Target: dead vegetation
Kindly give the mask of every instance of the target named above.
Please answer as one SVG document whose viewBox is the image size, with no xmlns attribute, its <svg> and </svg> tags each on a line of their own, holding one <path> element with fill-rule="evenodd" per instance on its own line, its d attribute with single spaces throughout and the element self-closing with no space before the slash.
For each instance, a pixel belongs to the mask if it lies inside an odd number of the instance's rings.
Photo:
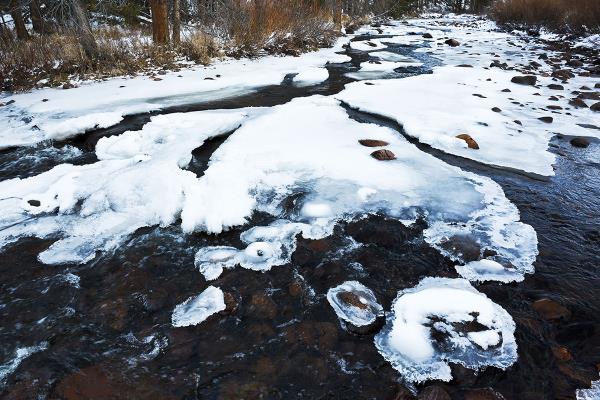
<svg viewBox="0 0 600 400">
<path fill-rule="evenodd" d="M 543 27 L 554 31 L 578 34 L 600 32 L 600 1 L 596 0 L 497 0 L 491 10 L 492 17 L 502 24 L 517 25 L 538 30 Z"/>
</svg>

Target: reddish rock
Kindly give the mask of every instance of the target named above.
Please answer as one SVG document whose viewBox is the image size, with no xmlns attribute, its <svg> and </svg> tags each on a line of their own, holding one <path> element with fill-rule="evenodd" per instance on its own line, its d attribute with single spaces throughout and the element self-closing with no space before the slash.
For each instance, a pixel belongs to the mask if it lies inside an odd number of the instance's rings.
<svg viewBox="0 0 600 400">
<path fill-rule="evenodd" d="M 468 147 L 468 148 L 476 150 L 479 149 L 479 145 L 478 144 L 470 135 L 466 134 L 460 134 L 455 137 L 462 140 L 463 140 L 467 143 Z"/>
<path fill-rule="evenodd" d="M 251 299 L 251 305 L 250 307 L 253 313 L 257 315 L 259 318 L 272 319 L 277 315 L 277 307 L 273 300 L 263 293 L 254 294 Z"/>
<path fill-rule="evenodd" d="M 432 385 L 427 387 L 420 392 L 417 398 L 419 400 L 451 400 L 450 396 L 445 389 L 440 386 L 436 385 Z"/>
<path fill-rule="evenodd" d="M 369 139 L 362 139 L 358 142 L 362 145 L 368 147 L 380 147 L 387 146 L 389 143 L 385 141 L 381 140 Z"/>
<path fill-rule="evenodd" d="M 556 346 L 551 349 L 554 356 L 557 360 L 562 361 L 568 361 L 572 360 L 572 356 L 568 349 L 565 347 L 560 346 Z"/>
<path fill-rule="evenodd" d="M 590 111 L 591 110 L 595 112 L 600 112 L 600 102 L 594 104 L 590 107 Z"/>
<path fill-rule="evenodd" d="M 577 108 L 588 108 L 587 104 L 581 99 L 579 98 L 574 98 L 569 101 L 569 105 L 570 105 Z"/>
<path fill-rule="evenodd" d="M 396 158 L 394 153 L 389 150 L 378 150 L 372 153 L 371 152 L 371 156 L 376 159 L 382 161 L 395 160 Z"/>
<path fill-rule="evenodd" d="M 337 295 L 337 296 L 343 303 L 356 307 L 360 309 L 367 309 L 368 305 L 360 301 L 360 297 L 356 294 L 352 292 L 342 292 Z"/>
<path fill-rule="evenodd" d="M 571 312 L 567 308 L 552 300 L 548 299 L 541 299 L 533 302 L 533 309 L 544 319 L 548 320 L 552 320 L 567 319 L 571 317 Z"/>
<path fill-rule="evenodd" d="M 291 296 L 296 297 L 301 295 L 303 291 L 303 288 L 301 283 L 299 282 L 293 282 L 288 285 L 288 291 Z"/>
<path fill-rule="evenodd" d="M 232 293 L 228 292 L 224 292 L 224 300 L 226 308 L 220 314 L 227 315 L 234 313 L 237 309 L 239 305 L 238 301 Z"/>
</svg>

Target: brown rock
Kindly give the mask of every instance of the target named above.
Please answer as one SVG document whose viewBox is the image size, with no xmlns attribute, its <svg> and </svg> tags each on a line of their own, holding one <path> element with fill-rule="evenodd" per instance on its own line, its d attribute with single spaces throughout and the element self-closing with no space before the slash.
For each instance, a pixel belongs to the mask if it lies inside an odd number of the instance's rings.
<svg viewBox="0 0 600 400">
<path fill-rule="evenodd" d="M 465 393 L 464 400 L 505 400 L 504 396 L 498 392 L 490 388 L 485 388 L 481 389 L 472 389 Z"/>
<path fill-rule="evenodd" d="M 471 237 L 467 235 L 454 235 L 444 241 L 441 245 L 442 248 L 459 256 L 466 262 L 479 260 L 481 253 L 481 248 L 479 244 L 476 240 Z"/>
<path fill-rule="evenodd" d="M 250 308 L 259 318 L 272 319 L 277 315 L 277 307 L 273 300 L 263 293 L 259 293 L 253 295 L 251 299 L 251 304 Z"/>
<path fill-rule="evenodd" d="M 577 97 L 581 99 L 588 100 L 600 100 L 600 92 L 581 92 Z"/>
<path fill-rule="evenodd" d="M 460 134 L 455 137 L 457 138 L 463 140 L 467 143 L 468 147 L 468 148 L 477 150 L 479 147 L 478 143 L 469 135 L 467 134 Z"/>
<path fill-rule="evenodd" d="M 237 309 L 239 305 L 238 301 L 237 300 L 233 294 L 229 292 L 224 292 L 224 300 L 226 308 L 220 313 L 226 315 L 234 313 Z"/>
<path fill-rule="evenodd" d="M 362 145 L 368 147 L 380 147 L 387 146 L 389 143 L 385 141 L 381 140 L 371 139 L 362 139 L 358 142 Z"/>
<path fill-rule="evenodd" d="M 569 79 L 574 77 L 574 74 L 568 70 L 556 70 L 558 71 L 554 71 L 551 75 L 552 77 L 565 81 Z"/>
<path fill-rule="evenodd" d="M 568 61 L 567 60 L 567 65 L 573 67 L 577 68 L 582 66 L 584 65 L 582 61 L 576 59 L 572 59 Z"/>
<path fill-rule="evenodd" d="M 555 84 L 549 84 L 548 87 L 549 89 L 556 90 L 564 90 L 564 86 L 563 85 Z"/>
<path fill-rule="evenodd" d="M 595 112 L 600 112 L 600 102 L 594 104 L 590 107 L 590 111 L 591 110 Z"/>
<path fill-rule="evenodd" d="M 537 77 L 532 75 L 528 75 L 524 76 L 516 76 L 511 79 L 511 82 L 518 84 L 524 85 L 528 85 L 532 86 L 536 84 L 537 80 Z"/>
<path fill-rule="evenodd" d="M 342 292 L 337 295 L 337 296 L 342 302 L 351 305 L 360 309 L 367 309 L 368 305 L 360 301 L 360 297 L 355 293 L 351 292 Z"/>
<path fill-rule="evenodd" d="M 452 47 L 456 47 L 460 45 L 460 44 L 461 43 L 454 39 L 449 39 L 445 41 L 445 45 L 446 44 Z"/>
<path fill-rule="evenodd" d="M 590 142 L 587 138 L 581 137 L 577 137 L 570 140 L 570 144 L 574 147 L 582 148 L 586 148 L 589 146 Z"/>
<path fill-rule="evenodd" d="M 123 389 L 113 378 L 110 368 L 103 367 L 98 365 L 85 368 L 69 375 L 58 384 L 56 390 L 60 397 L 69 400 L 98 399 L 112 399 L 123 398 L 121 391 Z"/>
<path fill-rule="evenodd" d="M 546 117 L 541 117 L 537 119 L 541 121 L 543 121 L 541 122 L 547 123 L 549 124 L 553 122 L 553 117 L 545 116 Z"/>
<path fill-rule="evenodd" d="M 570 105 L 577 108 L 588 108 L 587 104 L 581 99 L 579 98 L 574 98 L 569 101 L 569 105 Z"/>
<path fill-rule="evenodd" d="M 436 385 L 432 385 L 425 388 L 420 392 L 417 398 L 419 400 L 451 400 L 450 396 L 445 389 L 440 386 Z"/>
<path fill-rule="evenodd" d="M 291 296 L 296 297 L 302 294 L 303 290 L 302 283 L 296 281 L 291 283 L 288 286 L 288 291 Z"/>
<path fill-rule="evenodd" d="M 428 33 L 423 34 L 422 37 L 426 39 L 431 39 L 433 38 L 432 34 L 427 32 Z"/>
<path fill-rule="evenodd" d="M 567 308 L 552 300 L 548 299 L 541 299 L 534 302 L 532 307 L 543 319 L 548 320 L 554 320 L 567 319 L 571 317 L 571 312 Z"/>
<path fill-rule="evenodd" d="M 371 152 L 371 156 L 376 159 L 382 161 L 395 160 L 396 158 L 394 153 L 389 150 L 378 150 L 372 153 Z"/>
<path fill-rule="evenodd" d="M 568 361 L 572 360 L 572 356 L 568 349 L 564 347 L 560 346 L 556 346 L 551 349 L 554 356 L 557 360 L 562 361 Z"/>
</svg>

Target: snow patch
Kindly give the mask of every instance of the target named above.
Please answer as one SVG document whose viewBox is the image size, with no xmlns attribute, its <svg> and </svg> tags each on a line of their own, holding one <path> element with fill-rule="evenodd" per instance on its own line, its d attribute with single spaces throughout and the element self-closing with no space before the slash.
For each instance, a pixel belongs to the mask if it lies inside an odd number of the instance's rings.
<svg viewBox="0 0 600 400">
<path fill-rule="evenodd" d="M 184 302 L 176 306 L 172 315 L 172 325 L 175 327 L 183 327 L 197 325 L 204 321 L 209 317 L 214 314 L 222 311 L 226 308 L 224 300 L 224 295 L 221 289 L 213 286 L 210 286 L 199 295 L 190 297 Z"/>
</svg>

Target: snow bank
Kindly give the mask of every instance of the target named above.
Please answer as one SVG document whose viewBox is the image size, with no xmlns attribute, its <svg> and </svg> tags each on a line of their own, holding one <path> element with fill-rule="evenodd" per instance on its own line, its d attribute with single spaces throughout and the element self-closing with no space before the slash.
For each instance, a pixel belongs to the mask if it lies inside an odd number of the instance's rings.
<svg viewBox="0 0 600 400">
<path fill-rule="evenodd" d="M 182 303 L 176 306 L 172 315 L 172 325 L 175 327 L 184 327 L 194 325 L 198 325 L 212 315 L 226 309 L 222 290 L 213 286 L 210 286 L 200 294 L 189 298 Z"/>
<path fill-rule="evenodd" d="M 579 116 L 552 113 L 540 109 L 546 104 L 541 96 L 534 95 L 539 89 L 509 82 L 515 74 L 496 69 L 460 68 L 450 66 L 437 68 L 430 74 L 391 80 L 351 83 L 336 97 L 356 109 L 388 117 L 400 123 L 408 135 L 418 138 L 422 142 L 449 153 L 493 165 L 512 168 L 543 175 L 554 175 L 552 164 L 556 158 L 547 150 L 548 142 L 555 132 L 563 132 L 572 135 L 589 135 L 589 131 L 577 125 L 585 120 Z M 455 136 L 467 133 L 480 145 L 478 150 L 469 149 L 466 142 Z M 537 118 L 551 115 L 555 121 L 551 124 L 543 122 Z M 513 104 L 511 98 L 519 99 L 519 104 Z M 493 107 L 500 107 L 500 112 L 492 111 Z M 505 88 L 510 88 L 510 93 L 501 92 Z"/>
<path fill-rule="evenodd" d="M 200 249 L 196 258 L 196 264 L 208 279 L 214 279 L 225 269 L 236 265 L 262 271 L 288 262 L 295 247 L 296 234 L 313 239 L 328 236 L 338 221 L 358 218 L 370 213 L 381 213 L 402 221 L 412 220 L 420 216 L 427 220 L 430 226 L 425 232 L 426 240 L 456 260 L 462 260 L 459 254 L 443 248 L 444 241 L 456 235 L 468 235 L 483 248 L 495 249 L 495 262 L 514 266 L 507 272 L 513 280 L 522 280 L 524 273 L 533 271 L 532 264 L 537 254 L 537 236 L 530 226 L 520 223 L 517 209 L 505 197 L 500 187 L 492 181 L 450 166 L 435 158 L 420 151 L 392 130 L 372 124 L 362 124 L 352 120 L 333 98 L 315 96 L 294 100 L 249 120 L 213 154 L 210 166 L 185 201 L 194 204 L 181 212 L 185 231 L 200 230 L 218 233 L 233 226 L 243 224 L 256 209 L 281 218 L 267 227 L 255 227 L 243 233 L 240 239 L 249 246 L 245 249 L 216 247 Z M 385 140 L 398 159 L 386 162 L 375 160 L 370 154 L 374 149 L 360 146 L 357 141 L 367 138 Z M 283 201 L 293 194 L 299 194 L 292 209 Z"/>
<path fill-rule="evenodd" d="M 373 292 L 368 288 L 356 281 L 348 281 L 336 287 L 329 289 L 327 296 L 328 301 L 340 319 L 358 327 L 365 326 L 372 324 L 378 317 L 383 315 L 383 308 L 378 302 Z M 357 304 L 352 304 L 353 300 L 359 301 Z M 343 296 L 353 296 L 348 299 Z M 356 305 L 361 303 L 361 306 Z"/>
<path fill-rule="evenodd" d="M 217 100 L 248 93 L 260 87 L 281 83 L 287 74 L 297 73 L 316 67 L 322 67 L 328 62 L 349 62 L 349 56 L 337 54 L 348 39 L 341 38 L 333 47 L 304 54 L 299 57 L 268 56 L 253 60 L 225 60 L 208 67 L 199 67 L 178 72 L 171 72 L 160 76 L 161 81 L 153 81 L 150 77 L 140 76 L 131 79 L 115 78 L 100 82 L 88 82 L 77 88 L 66 90 L 49 88 L 2 98 L 3 102 L 14 100 L 13 104 L 0 108 L 0 123 L 4 128 L 0 133 L 0 149 L 15 146 L 31 145 L 44 140 L 53 139 L 59 140 L 74 136 L 96 128 L 104 128 L 117 124 L 127 115 L 143 113 L 168 107 Z"/>
<path fill-rule="evenodd" d="M 471 369 L 479 369 L 486 366 L 492 366 L 505 369 L 517 361 L 517 347 L 514 336 L 515 323 L 507 312 L 471 286 L 466 280 L 442 278 L 425 278 L 415 287 L 400 292 L 394 302 L 385 327 L 375 338 L 375 344 L 379 351 L 408 382 L 422 382 L 428 380 L 437 380 L 450 381 L 452 377 L 449 363 L 457 363 Z"/>
</svg>

